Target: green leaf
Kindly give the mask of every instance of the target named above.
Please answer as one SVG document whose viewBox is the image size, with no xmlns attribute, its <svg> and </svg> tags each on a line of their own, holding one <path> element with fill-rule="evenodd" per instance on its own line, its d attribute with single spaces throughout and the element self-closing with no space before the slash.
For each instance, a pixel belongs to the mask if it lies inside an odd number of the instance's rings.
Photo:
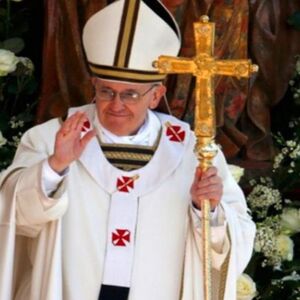
<svg viewBox="0 0 300 300">
<path fill-rule="evenodd" d="M 16 95 L 18 92 L 18 88 L 16 80 L 12 81 L 11 81 L 8 83 L 6 89 L 7 87 L 7 92 L 12 95 Z"/>
<path fill-rule="evenodd" d="M 20 52 L 24 49 L 25 45 L 23 39 L 17 37 L 15 38 L 11 38 L 6 40 L 2 42 L 2 48 L 9 50 L 15 53 L 16 54 Z"/>
<path fill-rule="evenodd" d="M 21 113 L 16 116 L 18 120 L 21 120 L 25 122 L 26 123 L 32 122 L 34 120 L 34 116 L 28 111 L 25 111 Z"/>
<path fill-rule="evenodd" d="M 26 87 L 25 87 L 23 92 L 28 95 L 32 95 L 35 91 L 36 93 L 37 87 L 38 89 L 38 84 L 34 77 L 31 77 L 27 84 L 26 83 Z"/>
<path fill-rule="evenodd" d="M 299 282 L 295 280 L 286 280 L 288 281 L 284 281 L 284 283 L 285 287 L 291 290 L 295 289 L 295 288 L 299 287 Z"/>
<path fill-rule="evenodd" d="M 22 36 L 29 31 L 29 17 L 30 17 L 28 9 L 21 9 L 23 10 L 16 11 L 14 15 L 12 15 L 12 19 L 11 20 L 13 25 L 10 31 L 10 36 Z"/>
<path fill-rule="evenodd" d="M 2 8 L 0 8 L 0 40 L 1 40 L 5 39 L 6 35 L 6 9 Z"/>
<path fill-rule="evenodd" d="M 1 18 L 6 16 L 6 9 L 4 8 L 0 8 L 0 16 Z"/>
<path fill-rule="evenodd" d="M 12 147 L 8 146 L 8 147 L 5 146 L 0 148 L 0 159 L 2 164 L 0 165 L 6 166 L 10 164 L 14 156 L 16 149 Z M 1 170 L 1 166 L 0 168 Z"/>
<path fill-rule="evenodd" d="M 9 118 L 5 113 L 1 112 L 0 112 L 0 130 L 2 131 L 6 131 L 9 127 Z"/>
</svg>

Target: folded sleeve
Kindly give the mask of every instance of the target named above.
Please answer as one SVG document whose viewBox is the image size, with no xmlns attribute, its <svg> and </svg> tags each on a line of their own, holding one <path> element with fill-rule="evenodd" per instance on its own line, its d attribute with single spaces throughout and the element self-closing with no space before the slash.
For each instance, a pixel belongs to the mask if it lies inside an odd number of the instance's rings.
<svg viewBox="0 0 300 300">
<path fill-rule="evenodd" d="M 43 163 L 42 165 L 41 186 L 44 193 L 46 195 L 49 197 L 57 190 L 60 184 L 67 174 L 68 172 L 68 168 L 65 170 L 60 174 L 56 173 L 50 166 L 47 158 Z"/>
</svg>

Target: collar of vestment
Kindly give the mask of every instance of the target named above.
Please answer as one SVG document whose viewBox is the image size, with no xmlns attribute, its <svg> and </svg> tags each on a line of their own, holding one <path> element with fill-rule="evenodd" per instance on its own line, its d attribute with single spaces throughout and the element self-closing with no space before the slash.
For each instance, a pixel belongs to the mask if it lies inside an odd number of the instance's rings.
<svg viewBox="0 0 300 300">
<path fill-rule="evenodd" d="M 149 109 L 144 122 L 135 135 L 127 136 L 116 136 L 102 126 L 96 112 L 93 124 L 96 130 L 101 148 L 107 160 L 114 166 L 121 170 L 130 171 L 139 169 L 147 164 L 152 158 L 156 150 L 161 134 L 161 123 L 157 116 Z"/>
<path fill-rule="evenodd" d="M 160 131 L 161 127 L 161 123 L 157 116 L 150 110 L 148 110 L 145 121 L 144 122 L 138 131 L 135 135 L 127 136 L 117 136 L 113 134 L 102 126 L 99 121 L 97 114 L 95 115 L 93 123 L 97 132 L 97 134 L 102 143 L 107 144 L 124 144 L 137 146 L 139 145 L 148 146 L 152 146 L 156 143 L 158 135 Z"/>
<path fill-rule="evenodd" d="M 177 119 L 171 116 L 159 113 L 155 113 L 162 125 L 162 133 L 156 150 L 150 162 L 143 167 L 135 171 L 123 171 L 113 166 L 106 158 L 99 144 L 97 137 L 95 137 L 88 143 L 79 160 L 87 171 L 94 179 L 107 193 L 112 194 L 121 190 L 125 193 L 132 193 L 139 197 L 150 192 L 167 179 L 179 165 L 183 158 L 190 139 L 190 129 L 188 124 Z M 69 109 L 69 116 L 77 111 L 84 111 L 92 125 L 96 113 L 94 104 Z M 86 134 L 83 131 L 82 135 Z"/>
<path fill-rule="evenodd" d="M 130 171 L 139 169 L 145 166 L 152 158 L 155 152 L 159 142 L 161 135 L 161 130 L 157 134 L 156 140 L 153 146 L 136 145 L 126 144 L 103 143 L 99 140 L 100 145 L 103 152 L 106 158 L 111 164 L 119 169 L 126 171 Z"/>
</svg>

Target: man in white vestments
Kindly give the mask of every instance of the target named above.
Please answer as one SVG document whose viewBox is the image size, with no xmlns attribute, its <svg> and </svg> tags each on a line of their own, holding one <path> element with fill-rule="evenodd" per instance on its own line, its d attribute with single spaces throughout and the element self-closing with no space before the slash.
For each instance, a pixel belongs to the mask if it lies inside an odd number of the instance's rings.
<svg viewBox="0 0 300 300">
<path fill-rule="evenodd" d="M 224 156 L 220 149 L 214 160 L 213 167 L 202 173 L 197 167 L 197 160 L 194 154 L 195 137 L 188 124 L 168 115 L 154 112 L 166 90 L 162 82 L 166 76 L 157 72 L 151 64 L 160 54 L 177 56 L 180 46 L 180 35 L 175 21 L 162 4 L 158 1 L 119 0 L 112 3 L 91 17 L 83 29 L 83 41 L 95 91 L 95 98 L 92 104 L 70 109 L 66 120 L 54 119 L 34 127 L 24 134 L 12 164 L 1 176 L 0 225 L 0 300 L 37 300 L 203 300 L 201 221 L 201 200 L 211 198 L 211 237 L 214 299 L 236 300 L 236 280 L 251 258 L 255 227 L 249 215 L 244 196 L 228 169 Z"/>
</svg>

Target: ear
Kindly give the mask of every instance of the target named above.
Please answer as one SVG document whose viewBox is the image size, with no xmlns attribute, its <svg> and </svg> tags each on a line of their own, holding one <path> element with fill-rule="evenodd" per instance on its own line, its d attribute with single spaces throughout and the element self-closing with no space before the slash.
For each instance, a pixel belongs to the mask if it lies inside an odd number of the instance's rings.
<svg viewBox="0 0 300 300">
<path fill-rule="evenodd" d="M 90 78 L 92 85 L 95 87 L 97 79 L 98 78 L 94 76 Z"/>
<path fill-rule="evenodd" d="M 151 109 L 155 109 L 158 105 L 161 99 L 164 95 L 166 92 L 166 87 L 164 85 L 160 85 L 156 87 L 155 88 L 153 92 L 153 97 L 150 102 L 149 107 Z"/>
</svg>

